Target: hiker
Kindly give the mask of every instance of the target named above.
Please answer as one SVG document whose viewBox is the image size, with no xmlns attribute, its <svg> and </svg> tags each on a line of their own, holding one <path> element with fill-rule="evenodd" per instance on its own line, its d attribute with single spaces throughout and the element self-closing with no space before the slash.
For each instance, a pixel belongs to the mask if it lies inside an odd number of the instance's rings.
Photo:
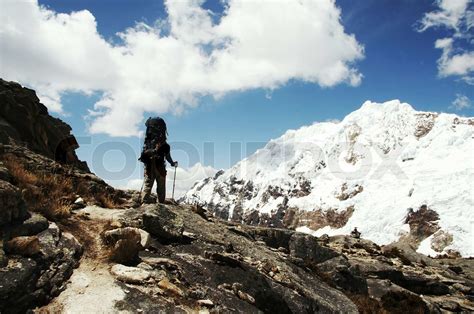
<svg viewBox="0 0 474 314">
<path fill-rule="evenodd" d="M 361 234 L 357 229 L 357 227 L 355 227 L 353 231 L 352 230 L 351 235 L 353 238 L 360 239 Z"/>
<path fill-rule="evenodd" d="M 144 185 L 142 197 L 142 203 L 153 203 L 154 201 L 151 195 L 152 188 L 155 180 L 157 184 L 157 193 L 159 203 L 165 203 L 166 187 L 166 168 L 165 159 L 174 167 L 178 167 L 178 162 L 173 161 L 170 154 L 170 147 L 166 140 L 167 133 L 165 121 L 158 117 L 155 118 L 149 118 L 145 124 L 147 128 L 142 152 L 139 160 L 143 162 L 145 166 L 144 177 Z"/>
</svg>

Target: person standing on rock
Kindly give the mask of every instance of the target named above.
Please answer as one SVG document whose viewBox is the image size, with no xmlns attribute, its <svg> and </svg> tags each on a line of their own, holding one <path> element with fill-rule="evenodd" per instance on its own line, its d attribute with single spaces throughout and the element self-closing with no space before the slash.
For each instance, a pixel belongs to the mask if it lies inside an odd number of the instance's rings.
<svg viewBox="0 0 474 314">
<path fill-rule="evenodd" d="M 178 167 L 178 162 L 173 161 L 170 154 L 170 146 L 166 141 L 167 131 L 165 121 L 161 118 L 158 117 L 154 118 L 149 118 L 145 124 L 147 128 L 145 138 L 143 149 L 139 160 L 143 162 L 145 166 L 144 177 L 144 184 L 142 196 L 142 203 L 151 203 L 155 202 L 151 195 L 152 188 L 156 180 L 157 186 L 157 190 L 158 200 L 161 204 L 165 202 L 166 188 L 166 168 L 165 159 L 174 167 Z"/>
</svg>

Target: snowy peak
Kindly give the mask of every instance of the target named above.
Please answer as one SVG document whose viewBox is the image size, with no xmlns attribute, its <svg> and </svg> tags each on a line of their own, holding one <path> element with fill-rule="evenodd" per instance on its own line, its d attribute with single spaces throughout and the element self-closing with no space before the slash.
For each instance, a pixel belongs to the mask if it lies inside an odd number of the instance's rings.
<svg viewBox="0 0 474 314">
<path fill-rule="evenodd" d="M 354 227 L 358 227 L 365 237 L 380 244 L 386 244 L 402 239 L 408 239 L 422 251 L 427 254 L 456 251 L 465 256 L 474 256 L 474 249 L 470 240 L 474 237 L 474 203 L 473 199 L 474 163 L 473 118 L 465 118 L 450 114 L 417 111 L 408 104 L 393 100 L 381 104 L 368 101 L 338 123 L 324 122 L 288 131 L 230 169 L 198 183 L 184 197 L 187 202 L 200 204 L 212 209 L 217 216 L 235 221 L 280 227 L 296 228 L 319 235 L 324 234 L 348 234 Z M 439 219 L 432 223 L 437 228 L 427 228 L 431 233 L 417 235 L 417 228 L 408 218 L 410 209 L 416 212 L 421 208 L 435 212 Z M 431 243 L 438 243 L 440 235 L 451 240 L 433 250 Z"/>
</svg>

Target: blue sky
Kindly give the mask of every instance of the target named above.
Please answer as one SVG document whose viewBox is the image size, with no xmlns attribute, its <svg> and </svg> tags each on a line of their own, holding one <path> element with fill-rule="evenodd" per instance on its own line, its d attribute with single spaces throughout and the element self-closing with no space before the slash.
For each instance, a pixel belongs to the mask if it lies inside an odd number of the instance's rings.
<svg viewBox="0 0 474 314">
<path fill-rule="evenodd" d="M 172 153 L 182 166 L 192 166 L 196 161 L 217 168 L 226 168 L 265 144 L 270 139 L 278 137 L 288 129 L 293 129 L 319 121 L 342 118 L 359 107 L 366 100 L 382 102 L 396 98 L 409 103 L 418 110 L 453 112 L 468 116 L 474 116 L 473 105 L 456 111 L 452 106 L 453 101 L 461 95 L 471 101 L 474 97 L 474 88 L 463 80 L 461 75 L 449 75 L 441 78 L 437 62 L 443 52 L 435 47 L 436 40 L 453 35 L 451 30 L 441 27 L 432 27 L 423 32 L 417 32 L 415 28 L 426 13 L 439 9 L 433 0 L 337 0 L 336 4 L 341 10 L 341 23 L 346 34 L 353 34 L 360 45 L 364 47 L 364 57 L 352 62 L 363 77 L 359 85 L 353 86 L 343 82 L 325 88 L 316 83 L 292 78 L 275 88 L 248 88 L 226 92 L 222 97 L 216 98 L 210 95 L 196 98 L 198 105 L 178 114 L 171 112 L 162 114 L 168 124 L 170 142 L 174 144 Z M 78 151 L 80 157 L 88 162 L 94 172 L 117 185 L 123 185 L 127 180 L 141 177 L 141 165 L 135 162 L 141 148 L 141 138 L 91 134 L 89 128 L 91 121 L 88 110 L 104 95 L 99 92 L 89 94 L 68 91 L 61 94 L 61 102 L 64 113 L 53 113 L 73 126 L 73 132 L 83 144 Z M 119 44 L 121 39 L 115 35 L 141 21 L 152 26 L 156 20 L 167 19 L 164 3 L 154 0 L 69 0 L 65 1 L 42 0 L 38 2 L 54 12 L 69 14 L 74 11 L 87 10 L 95 17 L 98 33 L 109 42 Z M 205 1 L 203 7 L 213 12 L 213 22 L 218 24 L 224 6 L 218 1 Z M 96 150 L 103 143 L 108 143 L 110 150 L 104 155 Z M 473 50 L 468 41 L 459 43 L 461 50 Z M 125 145 L 112 143 L 126 143 L 128 154 L 119 151 Z M 243 151 L 238 150 L 239 145 L 244 147 Z M 323 50 L 326 46 L 322 45 L 317 48 Z"/>
</svg>

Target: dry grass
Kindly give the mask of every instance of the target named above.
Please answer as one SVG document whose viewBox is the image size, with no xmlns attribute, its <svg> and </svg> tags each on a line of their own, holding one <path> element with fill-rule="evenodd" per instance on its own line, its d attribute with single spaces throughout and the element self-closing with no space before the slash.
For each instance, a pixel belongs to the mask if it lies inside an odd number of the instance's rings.
<svg viewBox="0 0 474 314">
<path fill-rule="evenodd" d="M 95 198 L 98 203 L 99 201 L 100 206 L 104 208 L 112 209 L 116 208 L 120 208 L 121 204 L 108 194 L 104 193 L 99 193 Z"/>
<path fill-rule="evenodd" d="M 13 156 L 8 155 L 3 157 L 3 162 L 13 177 L 17 186 L 23 191 L 23 196 L 30 210 L 36 212 L 40 213 L 51 220 L 56 220 L 69 217 L 71 209 L 72 202 L 71 198 L 74 194 L 73 184 L 71 179 L 63 176 L 43 173 L 35 173 L 25 168 L 21 162 Z"/>
<path fill-rule="evenodd" d="M 88 203 L 94 203 L 105 208 L 123 208 L 124 201 L 120 198 L 120 193 L 112 189 L 109 191 L 106 187 L 90 185 L 90 179 L 71 176 L 67 176 L 64 172 L 55 174 L 38 170 L 29 166 L 16 156 L 12 154 L 0 155 L 0 159 L 7 168 L 14 179 L 14 184 L 21 189 L 29 210 L 40 213 L 50 220 L 56 221 L 70 217 L 72 206 L 78 194 Z"/>
<path fill-rule="evenodd" d="M 8 169 L 10 173 L 18 182 L 24 186 L 33 185 L 37 184 L 38 178 L 36 175 L 31 172 L 26 170 L 20 162 L 19 162 L 12 156 L 8 155 L 4 157 L 3 162 Z"/>
</svg>

